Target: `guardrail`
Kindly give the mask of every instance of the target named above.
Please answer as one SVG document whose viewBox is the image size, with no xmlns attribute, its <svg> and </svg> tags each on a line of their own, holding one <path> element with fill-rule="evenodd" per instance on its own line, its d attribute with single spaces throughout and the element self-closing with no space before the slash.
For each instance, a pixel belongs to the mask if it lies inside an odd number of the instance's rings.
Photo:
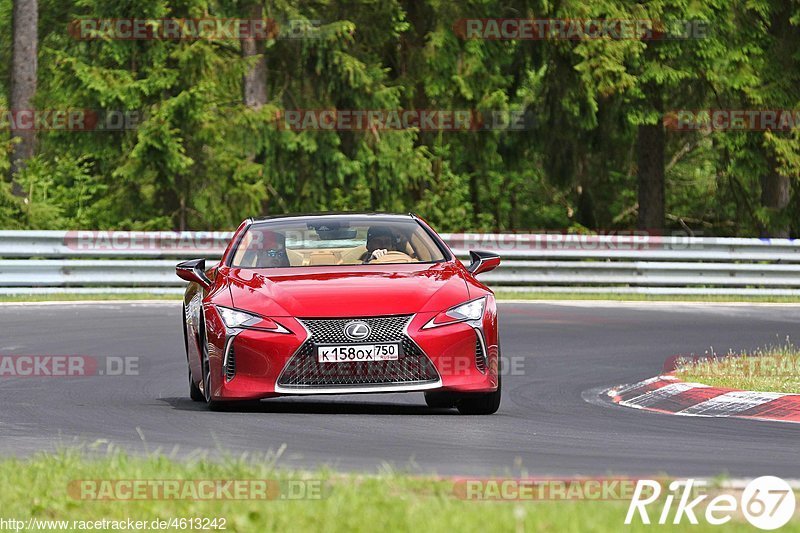
<svg viewBox="0 0 800 533">
<path fill-rule="evenodd" d="M 788 239 L 696 238 L 682 236 L 664 237 L 641 234 L 601 236 L 555 234 L 442 234 L 459 258 L 466 260 L 470 249 L 495 251 L 504 257 L 503 265 L 495 271 L 482 275 L 481 279 L 493 287 L 511 291 L 544 292 L 698 294 L 800 295 L 800 241 Z M 231 234 L 227 232 L 105 232 L 83 231 L 0 231 L 0 293 L 71 292 L 181 292 L 184 282 L 175 276 L 174 267 L 177 260 L 198 257 L 219 258 Z"/>
</svg>

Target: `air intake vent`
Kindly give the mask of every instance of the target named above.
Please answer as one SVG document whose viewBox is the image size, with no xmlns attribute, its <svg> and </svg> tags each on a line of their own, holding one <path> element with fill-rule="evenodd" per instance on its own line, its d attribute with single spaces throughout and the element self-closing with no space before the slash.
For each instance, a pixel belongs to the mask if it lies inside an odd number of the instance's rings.
<svg viewBox="0 0 800 533">
<path fill-rule="evenodd" d="M 476 336 L 475 359 L 476 366 L 482 373 L 486 373 L 487 363 L 486 355 L 485 353 L 480 332 L 476 330 Z"/>
<path fill-rule="evenodd" d="M 236 369 L 236 360 L 235 353 L 232 342 L 227 355 L 227 361 L 225 367 L 225 373 L 226 381 L 231 381 L 235 377 Z"/>
</svg>

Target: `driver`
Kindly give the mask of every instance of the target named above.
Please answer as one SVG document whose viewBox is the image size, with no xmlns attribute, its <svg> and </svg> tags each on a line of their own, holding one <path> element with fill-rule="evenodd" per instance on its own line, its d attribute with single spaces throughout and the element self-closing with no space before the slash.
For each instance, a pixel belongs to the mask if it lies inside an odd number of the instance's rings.
<svg viewBox="0 0 800 533">
<path fill-rule="evenodd" d="M 363 263 L 367 263 L 373 260 L 381 258 L 390 251 L 395 251 L 395 236 L 390 228 L 383 226 L 373 226 L 368 229 L 366 244 L 367 251 L 360 258 Z"/>
</svg>

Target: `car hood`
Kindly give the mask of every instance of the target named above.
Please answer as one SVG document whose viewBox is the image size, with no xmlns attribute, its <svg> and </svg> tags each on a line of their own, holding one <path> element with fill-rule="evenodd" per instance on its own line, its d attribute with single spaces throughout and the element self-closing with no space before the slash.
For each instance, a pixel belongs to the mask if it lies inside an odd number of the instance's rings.
<svg viewBox="0 0 800 533">
<path fill-rule="evenodd" d="M 253 311 L 268 316 L 320 317 L 373 316 L 433 311 L 441 311 L 468 299 L 469 294 L 463 272 L 453 263 L 432 264 L 370 265 L 298 268 L 250 269 L 230 269 L 228 276 L 233 304 L 236 308 Z"/>
</svg>

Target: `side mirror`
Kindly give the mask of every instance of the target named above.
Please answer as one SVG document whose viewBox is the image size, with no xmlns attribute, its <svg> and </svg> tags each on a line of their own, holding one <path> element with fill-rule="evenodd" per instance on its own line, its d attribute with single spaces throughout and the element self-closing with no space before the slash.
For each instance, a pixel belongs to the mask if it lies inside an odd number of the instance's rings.
<svg viewBox="0 0 800 533">
<path fill-rule="evenodd" d="M 206 289 L 210 288 L 212 283 L 205 272 L 205 259 L 195 259 L 179 263 L 176 267 L 176 273 L 178 277 L 187 281 L 197 283 Z"/>
<path fill-rule="evenodd" d="M 469 251 L 472 262 L 466 269 L 474 275 L 493 270 L 499 266 L 501 262 L 500 256 L 494 253 L 481 251 Z"/>
</svg>

